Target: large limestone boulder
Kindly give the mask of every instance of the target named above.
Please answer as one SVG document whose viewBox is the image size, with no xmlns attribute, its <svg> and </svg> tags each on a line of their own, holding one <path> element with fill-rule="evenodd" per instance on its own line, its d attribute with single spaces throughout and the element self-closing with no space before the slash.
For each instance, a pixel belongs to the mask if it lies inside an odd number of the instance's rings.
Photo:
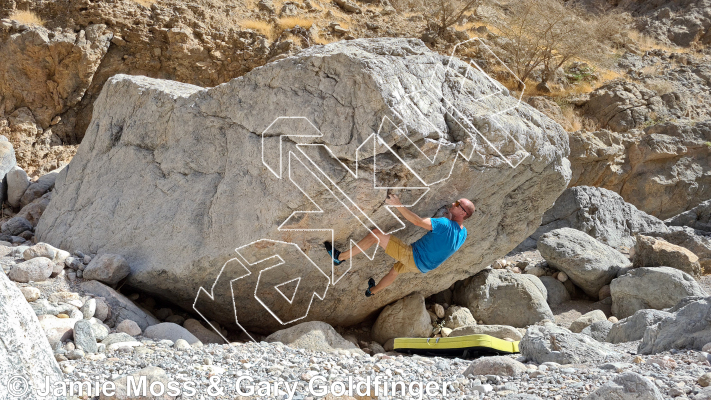
<svg viewBox="0 0 711 400">
<path fill-rule="evenodd" d="M 55 193 L 36 230 L 38 239 L 70 251 L 122 254 L 133 270 L 127 283 L 141 290 L 153 292 L 188 309 L 195 303 L 203 316 L 235 329 L 235 313 L 241 326 L 267 334 L 303 317 L 341 325 L 355 324 L 386 305 L 416 290 L 429 297 L 501 258 L 536 229 L 543 213 L 566 186 L 570 173 L 567 160 L 568 135 L 556 123 L 524 104 L 514 111 L 505 111 L 518 103 L 505 89 L 474 70 L 465 78 L 447 66 L 450 59 L 430 51 L 421 41 L 413 39 L 361 39 L 311 47 L 292 57 L 257 68 L 242 77 L 211 89 L 143 77 L 118 75 L 108 80 L 94 105 L 93 119 L 76 155 L 56 180 Z M 388 233 L 406 226 L 396 234 L 410 244 L 426 232 L 396 219 L 384 205 L 388 190 L 374 189 L 373 172 L 379 187 L 409 187 L 395 190 L 416 214 L 429 215 L 455 198 L 470 197 L 481 211 L 465 222 L 470 234 L 462 248 L 425 279 L 416 274 L 402 274 L 394 285 L 370 299 L 363 295 L 369 277 L 384 276 L 394 261 L 379 250 L 371 261 L 363 254 L 334 269 L 321 243 L 332 238 L 324 229 L 332 229 L 336 246 L 342 250 L 366 235 L 375 224 Z M 330 190 L 332 180 L 357 205 L 346 208 Z M 473 157 L 453 164 L 460 149 Z M 283 267 L 271 268 L 276 254 L 286 261 Z M 360 162 L 357 178 L 344 168 L 355 168 L 356 157 Z M 475 102 L 473 94 L 493 94 Z M 452 65 L 466 69 L 466 64 L 454 59 Z M 464 110 L 449 115 L 446 106 Z M 295 147 L 294 143 L 325 145 Z M 281 135 L 301 135 L 283 141 Z M 301 213 L 320 208 L 324 213 Z"/>
<path fill-rule="evenodd" d="M 347 350 L 357 353 L 362 354 L 358 347 L 338 334 L 334 328 L 328 324 L 318 321 L 312 321 L 299 324 L 283 330 L 277 331 L 270 335 L 264 340 L 267 342 L 280 342 L 294 348 L 301 348 L 314 351 L 333 351 L 338 349 Z"/>
<path fill-rule="evenodd" d="M 634 205 L 627 203 L 619 194 L 603 188 L 584 186 L 577 186 L 568 189 L 558 198 L 553 206 L 543 215 L 541 225 L 531 237 L 536 240 L 545 233 L 557 229 L 566 227 L 575 229 L 586 233 L 601 242 L 618 250 L 633 247 L 635 242 L 634 234 L 652 231 L 668 231 L 667 227 L 661 220 L 637 209 Z"/>
<path fill-rule="evenodd" d="M 668 267 L 645 267 L 636 269 L 612 281 L 610 286 L 612 301 L 612 313 L 619 319 L 625 318 L 632 315 L 639 310 L 646 309 L 662 309 L 674 306 L 680 300 L 688 296 L 706 296 L 705 290 L 695 281 L 693 277 L 679 270 Z"/>
<path fill-rule="evenodd" d="M 698 257 L 689 250 L 683 247 L 675 245 L 663 240 L 643 235 L 637 235 L 634 251 L 634 268 L 647 267 L 659 267 L 664 266 L 678 269 L 698 279 L 702 272 Z"/>
<path fill-rule="evenodd" d="M 647 328 L 656 324 L 666 318 L 673 315 L 666 311 L 650 309 L 643 309 L 636 312 L 631 316 L 625 318 L 614 324 L 607 336 L 607 341 L 614 344 L 639 340 L 642 339 Z"/>
<path fill-rule="evenodd" d="M 36 316 L 19 289 L 4 274 L 0 273 L 0 329 L 0 377 L 4 380 L 14 376 L 19 376 L 27 382 L 32 389 L 21 398 L 29 400 L 60 400 L 60 396 L 41 397 L 35 391 L 45 388 L 46 378 L 51 385 L 63 381 L 63 376 L 55 359 L 53 353 Z M 4 381 L 0 388 L 0 398 L 13 398 L 17 394 L 8 392 L 8 384 Z"/>
<path fill-rule="evenodd" d="M 671 316 L 665 318 L 658 323 L 646 329 L 637 351 L 642 354 L 654 354 L 672 349 L 688 349 L 700 351 L 704 345 L 711 342 L 711 307 L 711 297 L 706 297 L 688 303 L 674 312 Z"/>
<path fill-rule="evenodd" d="M 424 298 L 420 293 L 413 293 L 385 307 L 381 312 L 372 328 L 371 335 L 374 340 L 382 344 L 393 338 L 400 337 L 429 337 L 432 332 L 431 320 L 429 314 L 426 309 Z"/>
<path fill-rule="evenodd" d="M 629 267 L 631 263 L 625 256 L 613 248 L 600 242 L 586 233 L 570 228 L 562 228 L 554 230 L 543 235 L 539 238 L 537 247 L 541 254 L 545 258 L 549 265 L 563 272 L 580 288 L 589 296 L 596 299 L 602 287 L 609 284 L 616 276 L 620 269 Z"/>
<path fill-rule="evenodd" d="M 519 348 L 522 355 L 528 359 L 537 363 L 554 362 L 561 364 L 582 363 L 593 363 L 597 364 L 621 359 L 623 355 L 604 343 L 599 342 L 587 335 L 580 333 L 573 333 L 567 329 L 550 324 L 543 326 L 532 326 L 527 329 L 526 333 L 519 343 Z"/>
<path fill-rule="evenodd" d="M 456 283 L 454 297 L 456 303 L 467 306 L 476 320 L 481 320 L 484 324 L 501 325 L 508 325 L 523 328 L 545 319 L 553 320 L 553 314 L 547 302 L 547 295 L 545 287 L 536 276 L 524 274 L 517 274 L 504 270 L 487 269 L 466 280 Z"/>
</svg>

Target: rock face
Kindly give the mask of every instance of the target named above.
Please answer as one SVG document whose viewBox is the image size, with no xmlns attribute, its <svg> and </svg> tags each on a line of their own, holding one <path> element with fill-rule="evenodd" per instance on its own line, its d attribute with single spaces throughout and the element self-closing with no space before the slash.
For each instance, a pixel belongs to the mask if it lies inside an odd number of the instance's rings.
<svg viewBox="0 0 711 400">
<path fill-rule="evenodd" d="M 430 323 L 431 319 L 425 307 L 424 297 L 419 293 L 414 293 L 387 306 L 381 312 L 372 328 L 372 338 L 376 341 L 382 344 L 393 338 L 400 337 L 429 337 L 432 331 Z"/>
<path fill-rule="evenodd" d="M 606 345 L 598 342 L 585 334 L 574 333 L 564 328 L 558 327 L 552 324 L 548 324 L 544 326 L 530 326 L 521 340 L 519 346 L 522 356 L 539 364 L 546 362 L 555 362 L 560 364 L 581 363 L 602 363 L 621 359 L 622 355 Z"/>
<path fill-rule="evenodd" d="M 702 272 L 698 257 L 689 250 L 683 247 L 672 244 L 666 241 L 643 235 L 637 235 L 634 256 L 634 268 L 647 267 L 657 267 L 666 266 L 678 269 L 696 278 L 700 277 Z"/>
<path fill-rule="evenodd" d="M 672 316 L 672 314 L 664 311 L 651 309 L 644 309 L 636 312 L 631 316 L 621 320 L 611 328 L 607 337 L 607 341 L 614 344 L 639 340 L 643 338 L 645 332 L 648 327 L 652 326 L 666 318 Z"/>
<path fill-rule="evenodd" d="M 671 122 L 654 125 L 644 129 L 621 133 L 605 130 L 589 133 L 577 132 L 570 137 L 572 176 L 570 186 L 597 186 L 617 192 L 628 202 L 645 212 L 663 219 L 669 218 L 694 207 L 711 197 L 711 147 L 705 144 L 711 141 L 711 120 L 695 123 Z"/>
<path fill-rule="evenodd" d="M 280 342 L 294 348 L 302 348 L 314 351 L 332 351 L 337 349 L 350 350 L 361 353 L 357 346 L 342 337 L 336 332 L 334 328 L 327 324 L 319 321 L 312 321 L 296 325 L 286 329 L 275 332 L 265 339 L 266 342 Z"/>
<path fill-rule="evenodd" d="M 632 315 L 639 310 L 646 309 L 662 309 L 674 306 L 681 299 L 688 296 L 707 296 L 704 291 L 694 278 L 680 270 L 668 267 L 658 267 L 654 268 L 641 268 L 635 269 L 617 279 L 613 280 L 610 286 L 612 301 L 612 313 L 619 319 L 625 318 Z"/>
<path fill-rule="evenodd" d="M 455 287 L 454 298 L 455 302 L 467 306 L 476 320 L 481 320 L 485 324 L 491 324 L 508 325 L 516 327 L 526 327 L 544 319 L 554 319 L 553 314 L 547 303 L 547 294 L 545 288 L 538 278 L 532 275 L 515 274 L 505 270 L 497 270 L 487 269 L 468 279 L 457 283 Z"/>
<path fill-rule="evenodd" d="M 543 235 L 539 238 L 537 248 L 550 266 L 566 273 L 569 278 L 589 296 L 597 299 L 599 291 L 602 287 L 609 284 L 621 268 L 626 268 L 631 265 L 630 261 L 622 254 L 616 250 L 600 242 L 586 233 L 570 228 L 562 228 L 554 230 Z"/>
<path fill-rule="evenodd" d="M 45 387 L 45 379 L 49 378 L 50 385 L 63 381 L 63 376 L 55 359 L 52 351 L 35 314 L 18 288 L 5 275 L 0 273 L 0 338 L 0 376 L 3 380 L 13 376 L 21 376 L 27 381 L 32 389 L 23 399 L 32 400 L 60 400 L 59 396 L 40 397 L 34 390 Z M 7 390 L 5 382 L 0 387 L 0 398 L 13 398 Z"/>
<path fill-rule="evenodd" d="M 571 228 L 584 232 L 605 244 L 619 250 L 625 247 L 632 247 L 635 243 L 634 234 L 652 231 L 658 231 L 665 232 L 669 230 L 662 221 L 639 210 L 634 206 L 628 203 L 618 194 L 606 189 L 586 186 L 577 186 L 568 189 L 558 198 L 552 208 L 543 215 L 540 228 L 531 236 L 537 240 L 545 233 L 557 229 L 566 227 Z"/>
<path fill-rule="evenodd" d="M 644 354 L 653 354 L 672 349 L 686 349 L 701 350 L 703 346 L 711 341 L 711 298 L 707 297 L 688 303 L 673 313 L 673 315 L 665 318 L 657 324 L 645 330 L 644 337 L 638 348 L 638 352 Z"/>
<path fill-rule="evenodd" d="M 590 118 L 595 119 L 600 127 L 609 129 L 615 132 L 623 132 L 640 127 L 646 122 L 651 120 L 655 115 L 660 117 L 667 115 L 667 110 L 663 101 L 655 92 L 638 83 L 618 79 L 605 84 L 590 94 L 590 99 L 583 108 L 583 113 Z"/>
<path fill-rule="evenodd" d="M 507 109 L 517 103 L 513 96 L 490 96 L 474 106 L 470 93 L 458 90 L 461 80 L 438 66 L 448 59 L 429 51 L 419 40 L 372 39 L 347 41 L 309 48 L 296 56 L 272 63 L 223 85 L 210 89 L 134 76 L 116 76 L 108 80 L 94 106 L 94 117 L 76 155 L 57 179 L 55 193 L 36 230 L 39 239 L 64 249 L 122 254 L 133 268 L 128 284 L 161 296 L 190 309 L 201 287 L 215 290 L 211 299 L 204 291 L 198 302 L 207 318 L 235 327 L 233 304 L 239 304 L 238 321 L 244 327 L 269 332 L 308 313 L 308 318 L 341 325 L 355 323 L 389 303 L 417 290 L 428 296 L 441 291 L 504 255 L 536 229 L 541 213 L 550 206 L 569 180 L 567 136 L 560 126 L 525 104 L 518 109 L 532 124 L 510 114 L 493 116 L 490 111 Z M 373 164 L 379 181 L 389 186 L 432 187 L 411 210 L 427 216 L 454 198 L 469 197 L 486 213 L 466 220 L 470 230 L 466 245 L 424 280 L 413 274 L 400 276 L 396 284 L 372 299 L 363 297 L 363 284 L 371 276 L 383 276 L 394 262 L 380 251 L 365 269 L 363 256 L 355 257 L 351 273 L 343 277 L 345 265 L 334 271 L 321 243 L 327 236 L 302 229 L 333 229 L 336 245 L 342 249 L 369 233 L 359 222 L 343 218 L 343 207 L 327 189 L 325 174 L 358 202 L 358 210 L 387 232 L 403 226 L 382 206 L 387 190 L 373 190 Z M 296 262 L 288 277 L 276 272 L 256 273 L 270 266 L 263 262 L 247 268 L 234 259 L 238 245 L 251 264 L 279 254 Z M 276 319 L 254 297 L 257 276 L 271 299 L 285 312 Z M 483 93 L 493 93 L 501 89 L 475 72 L 467 83 Z M 293 147 L 294 141 L 279 136 L 312 131 L 314 137 L 297 139 L 301 143 L 324 143 L 333 155 L 320 146 Z M 292 304 L 273 287 L 301 278 Z M 464 109 L 473 121 L 450 122 L 442 104 Z M 457 164 L 449 177 L 459 141 L 463 149 L 476 149 L 469 162 Z M 320 218 L 288 218 L 295 211 L 315 209 L 309 197 L 325 211 Z M 424 234 L 421 229 L 407 225 L 397 236 L 410 243 Z M 361 172 L 357 179 L 348 173 L 341 161 L 353 167 L 358 147 Z M 403 201 L 414 203 L 425 190 L 400 190 Z M 506 157 L 502 157 L 478 135 L 468 135 L 474 125 Z M 438 148 L 442 163 L 432 163 L 423 155 Z M 373 131 L 387 144 L 371 151 Z M 322 170 L 311 176 L 310 159 L 314 159 Z M 390 152 L 395 143 L 406 165 Z M 228 279 L 244 278 L 233 281 L 234 303 Z M 266 155 L 262 163 L 262 132 Z M 305 248 L 310 263 L 297 248 Z M 422 111 L 414 110 L 413 96 Z M 422 84 L 432 76 L 430 87 Z M 296 115 L 304 118 L 276 119 Z M 129 233 L 141 229 L 140 237 Z M 284 230 L 297 225 L 300 230 Z"/>
</svg>

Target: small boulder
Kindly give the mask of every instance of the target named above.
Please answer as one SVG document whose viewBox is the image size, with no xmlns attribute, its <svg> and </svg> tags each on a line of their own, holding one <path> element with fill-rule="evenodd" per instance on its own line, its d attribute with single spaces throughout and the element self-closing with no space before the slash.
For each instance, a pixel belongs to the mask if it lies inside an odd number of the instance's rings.
<svg viewBox="0 0 711 400">
<path fill-rule="evenodd" d="M 45 257 L 51 260 L 55 259 L 57 249 L 50 245 L 46 243 L 38 243 L 26 249 L 25 249 L 22 255 L 25 260 L 30 260 L 34 258 L 41 257 Z"/>
<path fill-rule="evenodd" d="M 608 400 L 612 399 L 627 400 L 663 400 L 664 397 L 655 384 L 645 377 L 633 372 L 626 372 L 615 376 L 584 399 L 587 400 Z"/>
<path fill-rule="evenodd" d="M 7 200 L 11 207 L 16 208 L 20 206 L 20 199 L 30 184 L 30 180 L 26 172 L 22 168 L 15 166 L 8 172 L 6 176 L 8 189 Z"/>
<path fill-rule="evenodd" d="M 512 358 L 504 356 L 491 356 L 489 357 L 483 357 L 473 361 L 463 373 L 464 377 L 471 375 L 477 376 L 482 375 L 492 375 L 514 377 L 527 372 L 526 366 L 520 362 Z"/>
<path fill-rule="evenodd" d="M 625 318 L 632 315 L 637 311 L 643 309 L 663 309 L 673 306 L 683 298 L 689 296 L 706 296 L 705 292 L 692 276 L 680 270 L 668 267 L 646 267 L 634 269 L 628 273 L 612 281 L 610 286 L 612 301 L 612 313 L 619 318 Z"/>
<path fill-rule="evenodd" d="M 114 333 L 110 334 L 104 339 L 100 342 L 108 347 L 113 344 L 120 343 L 124 343 L 137 342 L 135 338 L 125 333 L 122 332 L 118 333 Z"/>
<path fill-rule="evenodd" d="M 144 336 L 156 340 L 168 339 L 176 343 L 178 340 L 182 339 L 190 345 L 199 341 L 199 339 L 183 327 L 174 323 L 165 322 L 159 324 L 153 325 L 147 328 L 144 332 Z"/>
<path fill-rule="evenodd" d="M 38 282 L 48 279 L 52 274 L 54 266 L 53 262 L 49 258 L 39 257 L 26 261 L 22 262 L 14 266 L 7 275 L 12 280 L 17 282 L 26 283 L 32 281 Z"/>
<path fill-rule="evenodd" d="M 634 268 L 649 267 L 661 267 L 663 266 L 678 269 L 696 278 L 700 277 L 702 272 L 698 257 L 689 250 L 683 247 L 672 244 L 664 240 L 638 234 L 636 238 L 637 241 L 634 250 Z"/>
<path fill-rule="evenodd" d="M 20 288 L 20 290 L 27 302 L 32 302 L 40 298 L 41 293 L 39 289 L 35 288 L 36 287 L 26 286 L 28 287 L 24 287 Z"/>
<path fill-rule="evenodd" d="M 205 344 L 215 343 L 224 344 L 225 340 L 217 333 L 211 328 L 208 328 L 204 326 L 198 321 L 194 319 L 189 319 L 184 322 L 183 327 Z"/>
<path fill-rule="evenodd" d="M 73 339 L 75 345 L 81 347 L 81 349 L 88 353 L 96 353 L 98 350 L 96 339 L 90 322 L 86 320 L 82 319 L 75 322 L 73 329 Z"/>
<path fill-rule="evenodd" d="M 546 319 L 553 320 L 554 316 L 547 302 L 547 290 L 539 278 L 528 274 L 515 274 L 506 270 L 485 269 L 472 277 L 458 282 L 455 286 L 454 297 L 455 303 L 467 306 L 474 317 L 485 324 L 500 325 L 508 325 L 516 327 L 525 327 Z"/>
<path fill-rule="evenodd" d="M 96 309 L 96 305 L 97 303 L 95 299 L 88 299 L 81 308 L 80 310 L 82 313 L 84 319 L 90 319 L 95 316 Z"/>
<path fill-rule="evenodd" d="M 589 296 L 597 298 L 599 292 L 602 287 L 609 284 L 616 276 L 619 269 L 627 267 L 632 263 L 620 252 L 585 233 L 571 228 L 561 228 L 549 232 L 541 236 L 538 241 L 537 247 L 541 254 L 545 258 L 549 265 L 559 270 L 566 275 L 575 285 L 579 287 Z M 562 282 L 567 280 L 558 278 Z"/>
<path fill-rule="evenodd" d="M 618 361 L 622 359 L 623 355 L 604 343 L 599 342 L 584 334 L 574 333 L 567 329 L 550 324 L 529 327 L 519 344 L 520 353 L 527 359 L 540 364 L 546 362 L 555 362 L 559 364 L 588 363 L 604 363 L 610 361 Z"/>
<path fill-rule="evenodd" d="M 21 216 L 16 216 L 4 222 L 0 228 L 1 232 L 12 236 L 16 236 L 26 231 L 32 231 L 33 227 L 31 223 L 25 218 Z"/>
<path fill-rule="evenodd" d="M 538 279 L 540 279 L 542 283 L 546 288 L 547 292 L 547 301 L 550 306 L 556 306 L 571 299 L 570 294 L 563 283 L 557 279 L 556 279 L 551 276 L 542 276 Z"/>
<path fill-rule="evenodd" d="M 607 320 L 602 321 L 598 321 L 594 322 L 582 330 L 581 333 L 587 335 L 600 342 L 606 342 L 610 331 L 614 324 Z"/>
<path fill-rule="evenodd" d="M 103 254 L 91 260 L 83 272 L 84 279 L 98 280 L 109 285 L 115 285 L 130 273 L 130 268 L 124 257 L 120 255 L 110 254 Z"/>
<path fill-rule="evenodd" d="M 419 293 L 413 293 L 385 307 L 381 312 L 372 328 L 371 334 L 373 339 L 379 343 L 383 344 L 392 338 L 401 337 L 429 337 L 432 330 L 430 318 L 425 307 L 424 297 Z"/>
<path fill-rule="evenodd" d="M 643 338 L 645 330 L 649 327 L 654 325 L 666 318 L 672 316 L 672 314 L 664 311 L 651 309 L 643 309 L 636 312 L 631 316 L 625 318 L 613 325 L 607 337 L 607 341 L 614 344 L 639 340 Z"/>
<path fill-rule="evenodd" d="M 280 330 L 273 333 L 263 340 L 267 342 L 280 342 L 292 348 L 301 348 L 313 351 L 322 351 L 329 352 L 339 349 L 348 350 L 359 354 L 363 354 L 357 346 L 345 339 L 330 325 L 324 322 L 318 321 L 312 321 L 299 324 L 286 329 Z"/>
<path fill-rule="evenodd" d="M 465 307 L 455 306 L 450 306 L 446 311 L 444 315 L 445 327 L 453 330 L 460 327 L 471 325 L 475 325 L 476 321 L 472 315 L 469 309 Z"/>
<path fill-rule="evenodd" d="M 101 321 L 106 321 L 110 314 L 110 309 L 107 303 L 103 297 L 99 297 L 94 299 L 96 302 L 96 307 L 95 311 L 94 316 Z"/>
<path fill-rule="evenodd" d="M 593 310 L 583 315 L 571 323 L 569 330 L 575 333 L 579 333 L 594 322 L 601 321 L 606 321 L 607 318 L 603 311 L 599 310 Z"/>
<path fill-rule="evenodd" d="M 137 324 L 137 323 L 131 320 L 126 319 L 120 322 L 116 327 L 116 331 L 125 333 L 132 336 L 137 336 L 141 334 L 141 328 Z"/>
</svg>

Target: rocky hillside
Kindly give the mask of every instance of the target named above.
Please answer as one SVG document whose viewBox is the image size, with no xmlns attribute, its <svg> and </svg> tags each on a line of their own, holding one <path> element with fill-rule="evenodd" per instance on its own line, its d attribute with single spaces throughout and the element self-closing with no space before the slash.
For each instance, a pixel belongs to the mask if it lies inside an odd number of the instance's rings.
<svg viewBox="0 0 711 400">
<path fill-rule="evenodd" d="M 191 384 L 200 398 L 418 398 L 417 382 L 433 381 L 444 399 L 711 399 L 711 1 L 632 1 L 582 0 L 482 1 L 239 0 L 0 1 L 0 276 L 0 399 L 125 400 L 131 379 L 145 377 L 150 387 L 177 384 L 177 393 L 148 394 L 145 399 L 188 399 Z M 395 216 L 384 200 L 393 192 L 421 216 L 437 215 L 442 205 L 466 196 L 478 209 L 464 224 L 469 234 L 463 247 L 438 268 L 423 275 L 402 273 L 392 286 L 370 298 L 363 295 L 369 278 L 382 279 L 393 265 L 392 257 L 372 250 L 336 266 L 323 249 L 325 239 L 344 250 L 376 228 L 412 243 L 425 233 Z M 395 344 L 395 338 L 455 338 L 476 333 L 519 344 L 520 353 L 475 359 L 409 355 Z M 44 384 L 64 381 L 112 384 L 115 393 L 40 394 Z M 409 384 L 410 394 L 336 393 L 347 383 L 380 391 L 379 382 Z M 330 382 L 331 393 L 314 394 L 310 383 Z M 541 33 L 539 44 L 515 31 Z M 262 384 L 262 390 L 249 393 L 248 380 Z"/>
</svg>

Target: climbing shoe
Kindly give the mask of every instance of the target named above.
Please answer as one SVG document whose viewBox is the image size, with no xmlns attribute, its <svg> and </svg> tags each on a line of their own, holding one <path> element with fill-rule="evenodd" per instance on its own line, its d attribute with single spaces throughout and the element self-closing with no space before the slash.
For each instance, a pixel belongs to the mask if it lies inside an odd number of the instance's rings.
<svg viewBox="0 0 711 400">
<path fill-rule="evenodd" d="M 343 261 L 339 260 L 338 258 L 340 254 L 340 251 L 339 251 L 332 246 L 331 242 L 326 241 L 324 244 L 326 250 L 331 257 L 335 265 L 340 265 Z"/>
<path fill-rule="evenodd" d="M 365 293 L 366 297 L 370 297 L 374 295 L 373 294 L 370 290 L 371 289 L 375 286 L 376 286 L 376 284 L 373 278 L 369 278 L 368 283 L 368 288 Z"/>
</svg>

